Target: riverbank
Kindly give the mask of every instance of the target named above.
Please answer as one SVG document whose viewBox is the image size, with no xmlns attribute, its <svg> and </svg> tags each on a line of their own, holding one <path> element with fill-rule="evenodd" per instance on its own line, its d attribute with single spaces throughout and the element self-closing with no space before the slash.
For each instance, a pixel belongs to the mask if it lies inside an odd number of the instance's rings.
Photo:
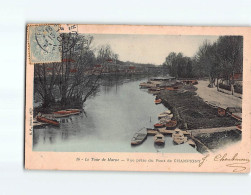
<svg viewBox="0 0 251 195">
<path fill-rule="evenodd" d="M 227 116 L 218 117 L 218 112 L 217 108 L 212 107 L 205 102 L 207 100 L 213 100 L 220 103 L 229 106 L 236 106 L 240 104 L 237 102 L 241 100 L 231 99 L 233 98 L 229 97 L 232 101 L 224 100 L 224 93 L 221 98 L 220 92 L 212 92 L 217 95 L 214 97 L 211 92 L 208 92 L 209 88 L 205 85 L 206 81 L 202 81 L 201 85 L 199 80 L 199 85 L 183 85 L 180 89 L 173 91 L 169 90 L 165 90 L 161 91 L 158 97 L 162 99 L 163 105 L 173 111 L 174 117 L 178 122 L 178 128 L 183 130 L 200 129 L 223 127 L 235 126 L 241 123 L 234 118 Z M 217 149 L 229 143 L 239 141 L 241 138 L 241 133 L 237 131 L 232 131 L 228 132 L 223 132 L 217 133 L 196 135 L 195 138 L 205 145 L 208 149 L 213 150 Z"/>
<path fill-rule="evenodd" d="M 159 96 L 162 100 L 162 102 L 165 106 L 173 111 L 175 119 L 178 120 L 178 127 L 181 129 L 187 129 L 212 128 L 218 127 L 233 126 L 238 124 L 238 121 L 230 117 L 225 116 L 220 118 L 217 114 L 218 112 L 217 108 L 213 108 L 203 101 L 203 99 L 198 96 L 196 92 L 197 88 L 191 85 L 192 86 L 185 86 L 180 89 L 176 91 L 171 91 L 165 90 L 160 93 Z"/>
</svg>

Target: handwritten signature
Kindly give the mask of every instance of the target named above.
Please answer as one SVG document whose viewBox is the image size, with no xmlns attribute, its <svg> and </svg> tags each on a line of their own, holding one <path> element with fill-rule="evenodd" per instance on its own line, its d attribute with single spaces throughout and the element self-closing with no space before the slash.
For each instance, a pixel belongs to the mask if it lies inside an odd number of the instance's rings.
<svg viewBox="0 0 251 195">
<path fill-rule="evenodd" d="M 217 155 L 213 157 L 213 161 L 220 162 L 230 162 L 225 165 L 225 166 L 233 168 L 233 172 L 241 172 L 247 169 L 247 168 L 248 167 L 244 166 L 250 162 L 250 160 L 246 158 L 240 158 L 238 153 L 236 153 L 232 156 L 230 156 L 226 153 L 224 154 L 217 154 Z M 199 164 L 199 168 L 200 167 L 207 161 L 210 156 L 210 154 L 208 154 L 202 158 Z"/>
</svg>

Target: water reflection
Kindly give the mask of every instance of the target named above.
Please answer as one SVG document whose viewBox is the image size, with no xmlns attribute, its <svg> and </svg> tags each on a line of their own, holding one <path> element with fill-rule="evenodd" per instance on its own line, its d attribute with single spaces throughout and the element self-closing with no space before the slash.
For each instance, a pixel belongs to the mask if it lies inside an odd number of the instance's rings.
<svg viewBox="0 0 251 195">
<path fill-rule="evenodd" d="M 75 115 L 68 118 L 61 119 L 61 124 L 59 128 L 53 127 L 47 127 L 38 129 L 34 129 L 33 142 L 33 149 L 37 151 L 84 152 L 190 152 L 197 152 L 187 144 L 177 146 L 173 144 L 171 137 L 165 137 L 166 142 L 164 146 L 158 146 L 154 145 L 153 136 L 148 136 L 147 140 L 141 145 L 134 147 L 131 146 L 130 142 L 135 132 L 143 127 L 153 127 L 153 124 L 158 122 L 157 115 L 167 109 L 161 104 L 155 106 L 154 101 L 155 97 L 149 94 L 144 90 L 139 89 L 139 83 L 146 80 L 137 80 L 139 81 L 121 82 L 115 83 L 111 82 L 101 87 L 99 93 L 88 100 L 85 105 L 85 112 L 80 115 Z"/>
</svg>

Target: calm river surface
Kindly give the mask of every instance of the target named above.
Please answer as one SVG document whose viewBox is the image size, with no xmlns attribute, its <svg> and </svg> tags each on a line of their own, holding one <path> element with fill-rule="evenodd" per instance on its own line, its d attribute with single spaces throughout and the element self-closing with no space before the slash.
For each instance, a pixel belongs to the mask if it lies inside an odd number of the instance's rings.
<svg viewBox="0 0 251 195">
<path fill-rule="evenodd" d="M 153 136 L 148 136 L 146 141 L 142 144 L 138 146 L 131 146 L 130 142 L 135 132 L 136 132 L 143 127 L 148 127 L 153 128 L 153 126 L 158 120 L 157 115 L 167 109 L 161 104 L 155 106 L 154 101 L 155 97 L 147 92 L 146 90 L 139 89 L 139 83 L 145 81 L 145 80 L 130 81 L 110 86 L 101 86 L 99 93 L 93 97 L 87 100 L 84 107 L 86 114 L 76 115 L 69 118 L 61 119 L 61 125 L 59 128 L 53 127 L 46 127 L 38 129 L 34 129 L 33 138 L 33 150 L 38 151 L 76 152 L 150 152 L 181 153 L 193 153 L 198 152 L 188 144 L 174 145 L 171 137 L 165 137 L 166 141 L 164 147 L 159 147 L 154 145 Z"/>
</svg>

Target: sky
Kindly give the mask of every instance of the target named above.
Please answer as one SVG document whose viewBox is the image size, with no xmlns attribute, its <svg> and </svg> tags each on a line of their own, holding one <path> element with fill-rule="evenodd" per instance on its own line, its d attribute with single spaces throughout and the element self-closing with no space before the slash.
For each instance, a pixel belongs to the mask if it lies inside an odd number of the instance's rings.
<svg viewBox="0 0 251 195">
<path fill-rule="evenodd" d="M 110 45 L 114 53 L 117 53 L 119 56 L 119 60 L 124 61 L 129 61 L 139 63 L 151 63 L 157 65 L 159 65 L 163 63 L 170 52 L 181 52 L 186 56 L 190 57 L 194 56 L 198 49 L 201 44 L 206 40 L 212 43 L 218 39 L 218 36 L 209 36 L 173 35 L 134 35 L 126 34 L 128 35 L 120 34 L 93 34 L 94 39 L 91 47 L 97 47 L 108 44 Z"/>
</svg>

